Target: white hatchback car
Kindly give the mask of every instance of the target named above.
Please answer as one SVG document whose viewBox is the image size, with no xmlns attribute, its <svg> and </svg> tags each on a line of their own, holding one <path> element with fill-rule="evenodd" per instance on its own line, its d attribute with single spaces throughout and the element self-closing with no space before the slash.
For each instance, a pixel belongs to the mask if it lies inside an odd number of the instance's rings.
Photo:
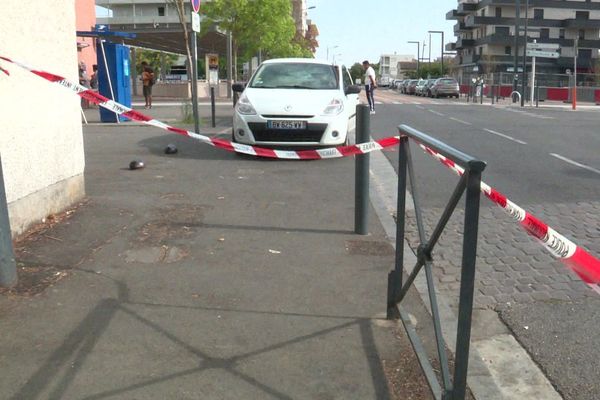
<svg viewBox="0 0 600 400">
<path fill-rule="evenodd" d="M 353 84 L 352 79 L 346 67 L 312 59 L 290 58 L 268 60 L 261 64 L 246 86 L 239 84 L 232 85 L 235 92 L 243 92 L 236 104 L 233 121 L 233 141 L 246 144 L 269 146 L 334 146 L 348 143 L 348 133 L 355 129 L 356 117 L 356 106 L 359 102 L 360 87 Z"/>
</svg>

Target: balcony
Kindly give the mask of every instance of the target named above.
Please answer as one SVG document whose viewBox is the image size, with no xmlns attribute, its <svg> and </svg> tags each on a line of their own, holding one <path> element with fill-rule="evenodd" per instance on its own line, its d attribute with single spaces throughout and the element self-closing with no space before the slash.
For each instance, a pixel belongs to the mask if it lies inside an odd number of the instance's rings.
<svg viewBox="0 0 600 400">
<path fill-rule="evenodd" d="M 445 51 L 450 51 L 448 52 L 455 51 L 456 51 L 456 43 L 452 42 L 450 43 L 446 43 L 445 46 Z"/>
<path fill-rule="evenodd" d="M 571 19 L 567 19 L 563 21 L 563 27 L 567 28 L 576 29 L 600 29 L 600 20 Z M 600 3 L 599 6 L 600 9 Z"/>
<path fill-rule="evenodd" d="M 473 47 L 475 44 L 475 40 L 473 39 L 468 39 L 458 38 L 456 42 L 455 49 L 462 49 L 468 47 Z"/>
<path fill-rule="evenodd" d="M 454 26 L 454 33 L 456 34 L 460 32 L 469 32 L 474 28 L 468 27 L 466 26 L 464 22 L 457 22 Z"/>
<path fill-rule="evenodd" d="M 446 13 L 446 20 L 458 19 L 460 18 L 458 15 L 457 10 L 455 10 L 453 9 Z"/>
</svg>

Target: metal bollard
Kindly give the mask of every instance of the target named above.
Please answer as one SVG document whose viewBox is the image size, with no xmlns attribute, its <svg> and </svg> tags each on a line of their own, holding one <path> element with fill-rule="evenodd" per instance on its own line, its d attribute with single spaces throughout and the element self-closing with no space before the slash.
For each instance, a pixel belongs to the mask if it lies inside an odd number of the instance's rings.
<svg viewBox="0 0 600 400">
<path fill-rule="evenodd" d="M 539 108 L 539 86 L 540 85 L 536 86 L 536 108 Z"/>
<path fill-rule="evenodd" d="M 212 126 L 213 128 L 216 127 L 215 105 L 215 90 L 214 86 L 211 86 L 210 88 L 211 106 L 211 110 Z"/>
<path fill-rule="evenodd" d="M 369 180 L 370 158 L 370 154 L 355 155 L 355 234 L 368 235 L 368 218 L 369 196 Z M 357 105 L 356 112 L 356 144 L 370 142 L 370 110 L 368 105 Z"/>
<path fill-rule="evenodd" d="M 17 282 L 16 262 L 13 249 L 9 216 L 2 169 L 1 156 L 0 159 L 0 286 L 5 287 L 9 287 L 14 286 Z"/>
<path fill-rule="evenodd" d="M 483 82 L 480 86 L 480 104 L 483 104 L 484 91 L 484 87 Z"/>
<path fill-rule="evenodd" d="M 495 90 L 496 86 L 494 85 L 492 85 L 491 88 L 491 100 L 493 106 L 495 103 Z"/>
</svg>

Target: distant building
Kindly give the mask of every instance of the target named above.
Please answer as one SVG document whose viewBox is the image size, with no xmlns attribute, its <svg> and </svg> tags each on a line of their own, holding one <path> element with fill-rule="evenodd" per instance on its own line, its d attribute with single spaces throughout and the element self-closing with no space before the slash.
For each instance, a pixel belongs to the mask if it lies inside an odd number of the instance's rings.
<svg viewBox="0 0 600 400">
<path fill-rule="evenodd" d="M 454 31 L 457 38 L 456 42 L 446 45 L 446 50 L 457 50 L 457 66 L 459 74 L 506 72 L 514 70 L 515 47 L 515 21 L 516 13 L 515 0 L 458 0 L 458 7 L 448 12 L 445 19 L 457 21 Z M 579 43 L 578 72 L 593 72 L 598 58 L 598 50 L 600 46 L 600 0 L 588 0 L 530 0 L 528 12 L 529 41 L 536 39 L 538 43 L 558 44 L 560 48 L 560 57 L 556 59 L 546 58 L 537 58 L 538 71 L 550 73 L 565 73 L 567 69 L 573 70 L 576 38 Z M 525 22 L 525 0 L 521 0 L 520 25 L 522 29 Z M 523 48 L 524 42 L 522 34 L 519 40 L 519 55 Z"/>
<path fill-rule="evenodd" d="M 394 79 L 396 78 L 400 78 L 399 73 L 398 64 L 404 62 L 408 62 L 412 61 L 414 57 L 411 55 L 400 55 L 393 53 L 395 54 L 381 54 L 379 61 L 379 72 L 378 70 L 380 76 L 386 76 Z"/>
<path fill-rule="evenodd" d="M 317 35 L 318 37 L 319 32 L 316 25 L 308 17 L 308 6 L 306 0 L 291 0 L 292 4 L 292 16 L 295 22 L 296 28 L 296 36 L 306 39 L 314 55 L 318 46 Z"/>
</svg>

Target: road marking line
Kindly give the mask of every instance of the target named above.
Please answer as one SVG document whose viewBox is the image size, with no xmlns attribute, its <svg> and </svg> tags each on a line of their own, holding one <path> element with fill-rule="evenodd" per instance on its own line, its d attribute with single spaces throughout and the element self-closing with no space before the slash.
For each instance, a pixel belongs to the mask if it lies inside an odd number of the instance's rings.
<svg viewBox="0 0 600 400">
<path fill-rule="evenodd" d="M 414 103 L 417 104 L 415 107 L 422 110 L 424 110 L 426 109 L 419 104 L 421 103 Z"/>
<path fill-rule="evenodd" d="M 473 125 L 470 123 L 453 117 L 449 117 L 449 119 L 466 125 Z"/>
<path fill-rule="evenodd" d="M 428 111 L 439 116 L 445 117 L 444 116 L 446 115 L 444 114 L 443 114 L 434 110 L 430 109 L 428 109 Z"/>
<path fill-rule="evenodd" d="M 397 101 L 394 101 L 391 103 L 396 105 L 403 104 Z"/>
<path fill-rule="evenodd" d="M 595 173 L 600 174 L 600 170 L 594 168 L 577 162 L 560 155 L 555 153 L 550 153 L 551 157 L 552 156 L 568 163 L 579 167 L 590 171 Z"/>
<path fill-rule="evenodd" d="M 526 145 L 527 143 L 525 142 L 510 136 L 490 129 L 484 128 L 484 132 L 485 131 L 490 133 L 504 138 L 515 142 L 521 144 Z"/>
<path fill-rule="evenodd" d="M 384 103 L 379 101 L 375 101 L 375 104 L 378 105 L 384 104 Z"/>
</svg>

